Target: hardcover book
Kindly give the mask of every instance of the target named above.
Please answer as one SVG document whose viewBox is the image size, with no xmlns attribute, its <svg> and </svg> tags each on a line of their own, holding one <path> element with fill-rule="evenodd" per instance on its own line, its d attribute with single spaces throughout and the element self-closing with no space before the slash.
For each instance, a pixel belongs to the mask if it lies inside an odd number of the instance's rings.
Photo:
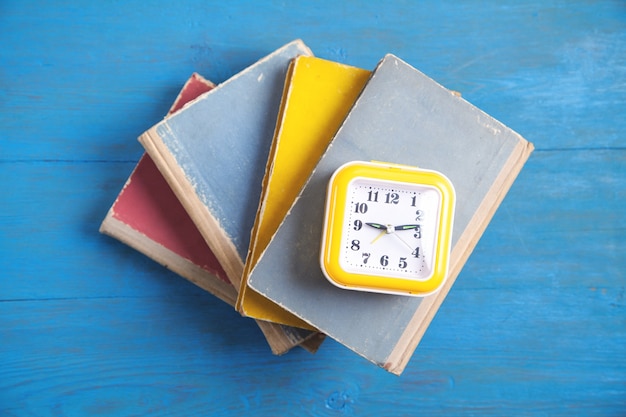
<svg viewBox="0 0 626 417">
<path fill-rule="evenodd" d="M 372 362 L 395 374 L 401 374 L 422 336 L 499 205 L 532 151 L 533 146 L 518 134 L 393 55 L 387 55 L 379 64 L 340 128 L 248 278 L 250 288 Z M 447 280 L 439 291 L 425 297 L 416 297 L 352 291 L 339 288 L 328 282 L 322 273 L 319 260 L 326 187 L 333 172 L 341 165 L 354 160 L 363 161 L 377 160 L 439 171 L 451 180 L 456 190 L 456 212 L 453 225 L 452 246 Z"/>
<path fill-rule="evenodd" d="M 133 171 L 116 200 L 108 212 L 100 227 L 100 232 L 117 239 L 135 249 L 232 305 L 237 297 L 237 293 L 228 280 L 218 261 L 208 249 L 197 229 L 165 181 L 148 155 L 144 154 Z M 172 114 L 188 102 L 215 87 L 213 83 L 194 73 L 185 84 L 168 113 Z"/>
<path fill-rule="evenodd" d="M 140 136 L 139 140 L 156 164 L 222 266 L 232 284 L 239 287 L 262 187 L 262 182 L 278 114 L 286 74 L 291 60 L 300 55 L 313 55 L 302 41 L 294 41 L 272 53 L 218 86 L 178 112 L 159 123 Z"/>
<path fill-rule="evenodd" d="M 234 306 L 237 296 L 236 288 L 229 282 L 223 269 L 207 245 L 192 221 L 149 156 L 144 153 L 101 225 L 100 232 L 117 239 L 142 253 L 226 302 Z M 283 329 L 264 322 L 258 322 L 274 353 L 280 354 L 299 344 L 304 348 L 312 352 L 316 351 L 321 343 L 321 339 L 296 331 L 285 334 Z M 214 88 L 214 84 L 197 74 L 193 74 L 185 84 L 168 114 L 178 111 L 186 104 L 204 93 Z"/>
<path fill-rule="evenodd" d="M 309 325 L 253 291 L 247 291 L 247 276 L 278 227 L 313 169 L 360 93 L 370 75 L 369 71 L 310 56 L 301 56 L 293 60 L 288 72 L 280 111 L 266 168 L 261 199 L 252 231 L 251 241 L 239 295 L 237 307 L 242 314 L 251 317 L 294 326 L 304 327 Z"/>
</svg>

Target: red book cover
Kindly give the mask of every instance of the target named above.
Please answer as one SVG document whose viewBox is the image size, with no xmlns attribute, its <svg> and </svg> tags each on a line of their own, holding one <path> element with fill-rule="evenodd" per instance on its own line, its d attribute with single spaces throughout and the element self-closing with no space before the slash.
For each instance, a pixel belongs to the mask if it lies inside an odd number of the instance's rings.
<svg viewBox="0 0 626 417">
<path fill-rule="evenodd" d="M 216 258 L 206 245 L 202 237 L 173 192 L 148 155 L 144 154 L 134 170 L 102 223 L 100 231 L 123 242 L 232 305 L 236 299 L 237 295 Z M 180 109 L 188 102 L 214 87 L 213 83 L 194 73 L 186 83 L 167 114 L 171 114 Z"/>
</svg>

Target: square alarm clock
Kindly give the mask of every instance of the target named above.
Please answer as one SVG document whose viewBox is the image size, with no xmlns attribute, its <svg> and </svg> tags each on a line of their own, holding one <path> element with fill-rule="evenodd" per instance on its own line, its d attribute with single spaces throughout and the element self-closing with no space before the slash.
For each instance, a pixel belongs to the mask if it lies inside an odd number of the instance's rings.
<svg viewBox="0 0 626 417">
<path fill-rule="evenodd" d="M 455 204 L 455 192 L 452 182 L 440 172 L 391 163 L 353 161 L 339 167 L 330 178 L 327 189 L 320 257 L 321 270 L 332 284 L 345 289 L 418 296 L 425 296 L 438 290 L 445 281 L 448 269 Z"/>
</svg>

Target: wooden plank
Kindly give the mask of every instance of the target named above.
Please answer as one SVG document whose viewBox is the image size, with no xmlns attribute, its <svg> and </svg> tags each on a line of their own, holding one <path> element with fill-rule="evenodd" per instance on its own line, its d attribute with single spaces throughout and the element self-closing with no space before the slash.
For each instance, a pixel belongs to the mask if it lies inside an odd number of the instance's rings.
<svg viewBox="0 0 626 417">
<path fill-rule="evenodd" d="M 409 414 L 417 407 L 427 413 L 477 413 L 500 416 L 503 409 L 519 415 L 535 409 L 551 415 L 582 414 L 607 415 L 623 406 L 624 387 L 618 384 L 626 369 L 624 362 L 616 362 L 611 352 L 619 352 L 626 339 L 622 317 L 605 313 L 600 321 L 579 306 L 583 298 L 601 312 L 616 311 L 610 297 L 583 287 L 567 292 L 551 291 L 539 296 L 522 288 L 471 288 L 475 275 L 464 275 L 456 284 L 413 359 L 414 366 L 409 367 L 401 378 L 386 375 L 332 341 L 316 356 L 295 352 L 280 358 L 269 357 L 261 338 L 241 338 L 241 325 L 248 333 L 258 333 L 251 323 L 243 322 L 231 309 L 198 290 L 195 294 L 167 297 L 78 299 L 0 303 L 2 376 L 0 380 L 0 409 L 7 415 L 62 409 L 66 414 L 109 414 L 114 411 L 188 414 L 196 410 L 241 414 L 252 409 L 264 416 L 279 412 L 286 406 L 295 413 L 333 414 L 340 411 L 365 414 L 392 401 L 400 414 Z M 487 250 L 499 246 L 499 236 L 487 241 L 489 231 L 481 243 L 487 243 Z M 248 390 L 235 397 L 231 394 L 242 386 L 242 378 L 250 382 Z M 274 387 L 264 383 L 262 375 L 271 368 Z M 312 373 L 317 378 L 293 378 L 296 372 Z M 480 302 L 486 307 L 479 312 L 472 306 Z M 219 404 L 206 405 L 206 397 L 215 399 Z M 239 372 L 232 372 L 232 363 L 238 364 Z M 517 257 L 516 265 L 525 262 L 525 257 Z M 591 350 L 588 342 L 595 340 L 597 344 Z M 221 404 L 217 399 L 226 397 L 231 399 Z M 547 314 L 561 308 L 562 314 Z M 205 317 L 220 317 L 219 322 Z M 275 389 L 288 384 L 290 389 Z M 508 383 L 501 384 L 504 373 Z M 532 308 L 520 310 L 525 304 Z"/>
<path fill-rule="evenodd" d="M 138 0 L 111 5 L 105 14 L 97 2 L 73 10 L 37 1 L 3 4 L 1 18 L 3 41 L 18 47 L 1 49 L 2 75 L 2 105 L 15 110 L 0 113 L 0 124 L 6 129 L 5 140 L 0 145 L 0 158 L 12 160 L 34 159 L 57 160 L 137 160 L 144 150 L 126 138 L 136 137 L 165 114 L 182 81 L 194 70 L 206 75 L 219 84 L 252 63 L 264 53 L 297 36 L 305 40 L 320 57 L 364 68 L 373 68 L 384 53 L 393 52 L 441 82 L 536 143 L 539 149 L 621 146 L 626 119 L 612 116 L 611 123 L 598 124 L 593 121 L 626 112 L 621 84 L 626 74 L 621 62 L 624 55 L 623 10 L 620 1 L 577 2 L 575 7 L 565 7 L 558 1 L 526 1 L 515 5 L 472 1 L 448 7 L 432 0 L 413 4 L 393 1 L 385 5 L 384 14 L 376 4 L 343 5 L 329 0 L 295 7 L 261 7 L 244 1 L 216 6 L 197 0 L 187 0 L 183 6 L 160 0 L 148 9 Z M 137 41 L 127 42 L 128 32 L 137 36 Z M 263 27 L 263 36 L 256 36 L 258 27 Z M 320 27 L 309 22 L 324 22 Z M 18 141 L 21 146 L 7 146 Z"/>
<path fill-rule="evenodd" d="M 180 279 L 147 258 L 97 232 L 98 225 L 133 168 L 134 163 L 21 162 L 0 164 L 0 177 L 20 179 L 8 191 L 0 194 L 0 205 L 2 209 L 2 223 L 0 244 L 1 268 L 7 279 L 0 280 L 0 292 L 3 300 L 97 297 L 163 296 L 169 293 L 186 292 L 186 286 L 174 283 Z M 102 268 L 107 264 L 114 267 Z"/>
<path fill-rule="evenodd" d="M 626 227 L 626 219 L 621 215 L 626 193 L 623 185 L 626 181 L 626 151 L 605 149 L 573 151 L 538 151 L 533 155 L 485 234 L 492 246 L 486 248 L 480 243 L 468 266 L 476 277 L 475 288 L 480 289 L 489 286 L 521 289 L 527 286 L 527 277 L 532 277 L 535 284 L 554 290 L 585 287 L 594 288 L 613 287 L 616 298 L 625 279 L 622 266 L 625 262 L 618 253 L 624 244 L 621 236 Z M 488 260 L 497 253 L 498 268 L 494 270 L 494 264 Z M 517 264 L 509 265 L 510 260 Z"/>
</svg>

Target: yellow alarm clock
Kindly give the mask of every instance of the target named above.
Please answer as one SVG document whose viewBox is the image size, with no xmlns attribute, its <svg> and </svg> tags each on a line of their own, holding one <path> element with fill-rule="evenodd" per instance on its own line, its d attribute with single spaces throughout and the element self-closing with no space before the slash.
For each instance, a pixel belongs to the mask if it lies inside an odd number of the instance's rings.
<svg viewBox="0 0 626 417">
<path fill-rule="evenodd" d="M 437 291 L 445 281 L 448 269 L 455 204 L 455 190 L 449 179 L 440 172 L 402 165 L 387 163 L 354 161 L 341 166 L 334 173 L 328 182 L 320 259 L 322 271 L 331 283 L 342 288 L 376 292 L 424 296 Z"/>
</svg>

